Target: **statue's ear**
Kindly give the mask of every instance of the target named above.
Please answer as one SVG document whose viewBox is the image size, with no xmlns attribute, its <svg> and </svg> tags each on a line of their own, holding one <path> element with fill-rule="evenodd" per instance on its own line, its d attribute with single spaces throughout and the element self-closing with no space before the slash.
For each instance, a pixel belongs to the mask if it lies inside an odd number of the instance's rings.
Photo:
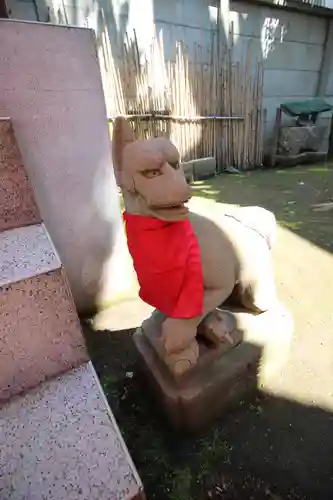
<svg viewBox="0 0 333 500">
<path fill-rule="evenodd" d="M 113 166 L 117 183 L 119 186 L 120 180 L 120 175 L 122 168 L 122 155 L 124 147 L 135 140 L 133 131 L 129 122 L 123 117 L 120 116 L 115 119 L 113 130 L 112 139 L 112 152 Z"/>
</svg>

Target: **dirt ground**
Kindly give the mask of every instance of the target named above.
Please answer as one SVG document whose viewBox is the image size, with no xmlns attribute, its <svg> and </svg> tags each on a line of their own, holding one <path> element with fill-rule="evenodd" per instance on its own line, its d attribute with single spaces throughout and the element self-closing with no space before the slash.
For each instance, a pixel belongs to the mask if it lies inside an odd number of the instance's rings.
<svg viewBox="0 0 333 500">
<path fill-rule="evenodd" d="M 333 205 L 315 205 L 333 202 L 333 169 L 329 166 L 318 166 L 254 172 L 242 175 L 224 175 L 195 184 L 195 203 L 207 204 L 213 209 L 216 203 L 264 206 L 274 212 L 280 224 L 274 256 L 276 276 L 280 298 L 294 315 L 295 329 L 290 357 L 287 363 L 273 384 L 263 390 L 252 404 L 241 404 L 237 410 L 222 418 L 203 434 L 195 437 L 180 436 L 170 429 L 161 410 L 156 405 L 140 375 L 131 339 L 131 331 L 113 332 L 85 327 L 87 342 L 94 363 L 111 406 L 144 484 L 148 500 L 246 499 L 265 500 L 310 499 L 331 500 L 333 496 L 333 258 Z M 128 307 L 136 307 L 133 301 Z"/>
</svg>

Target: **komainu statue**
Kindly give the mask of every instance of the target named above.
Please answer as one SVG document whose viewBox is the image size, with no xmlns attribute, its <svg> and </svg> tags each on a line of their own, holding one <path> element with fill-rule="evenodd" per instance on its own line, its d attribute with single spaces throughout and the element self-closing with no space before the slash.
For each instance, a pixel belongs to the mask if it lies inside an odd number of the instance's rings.
<svg viewBox="0 0 333 500">
<path fill-rule="evenodd" d="M 278 305 L 271 259 L 271 247 L 275 239 L 276 222 L 273 214 L 260 207 L 245 207 L 236 209 L 231 213 L 212 213 L 207 217 L 190 212 L 186 206 L 191 197 L 191 189 L 180 166 L 179 151 L 169 140 L 161 137 L 137 141 L 127 120 L 120 117 L 115 120 L 112 143 L 114 168 L 117 183 L 122 191 L 125 207 L 124 218 L 128 245 L 140 287 L 140 297 L 157 310 L 143 323 L 142 329 L 151 341 L 156 352 L 175 378 L 180 377 L 193 369 L 198 362 L 199 354 L 198 334 L 214 345 L 232 345 L 239 342 L 233 316 L 223 304 L 233 298 L 235 304 L 255 313 L 254 318 Z"/>
</svg>

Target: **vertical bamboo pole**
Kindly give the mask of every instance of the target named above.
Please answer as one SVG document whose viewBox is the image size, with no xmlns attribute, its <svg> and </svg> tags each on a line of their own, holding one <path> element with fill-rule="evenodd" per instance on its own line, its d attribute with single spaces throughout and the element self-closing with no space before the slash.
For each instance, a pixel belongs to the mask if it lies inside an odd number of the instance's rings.
<svg viewBox="0 0 333 500">
<path fill-rule="evenodd" d="M 251 85 L 252 81 L 251 74 L 252 66 L 251 68 L 252 57 L 251 59 L 252 51 L 252 45 L 250 40 L 248 46 L 247 51 L 245 71 L 244 80 L 244 102 L 244 147 L 243 168 L 248 170 L 249 162 L 249 138 L 250 122 L 251 100 Z"/>
</svg>

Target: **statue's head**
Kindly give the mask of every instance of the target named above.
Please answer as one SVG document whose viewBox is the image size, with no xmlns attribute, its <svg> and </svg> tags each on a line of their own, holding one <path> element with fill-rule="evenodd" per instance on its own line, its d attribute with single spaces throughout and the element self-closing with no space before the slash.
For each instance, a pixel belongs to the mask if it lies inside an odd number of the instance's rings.
<svg viewBox="0 0 333 500">
<path fill-rule="evenodd" d="M 188 215 L 188 210 L 185 204 L 191 197 L 191 190 L 187 183 L 183 172 L 179 164 L 179 153 L 176 147 L 166 138 L 161 137 L 138 141 L 134 139 L 134 134 L 128 121 L 120 116 L 115 120 L 112 140 L 112 150 L 114 170 L 117 183 L 122 191 L 127 212 L 173 221 L 185 219 Z"/>
</svg>

